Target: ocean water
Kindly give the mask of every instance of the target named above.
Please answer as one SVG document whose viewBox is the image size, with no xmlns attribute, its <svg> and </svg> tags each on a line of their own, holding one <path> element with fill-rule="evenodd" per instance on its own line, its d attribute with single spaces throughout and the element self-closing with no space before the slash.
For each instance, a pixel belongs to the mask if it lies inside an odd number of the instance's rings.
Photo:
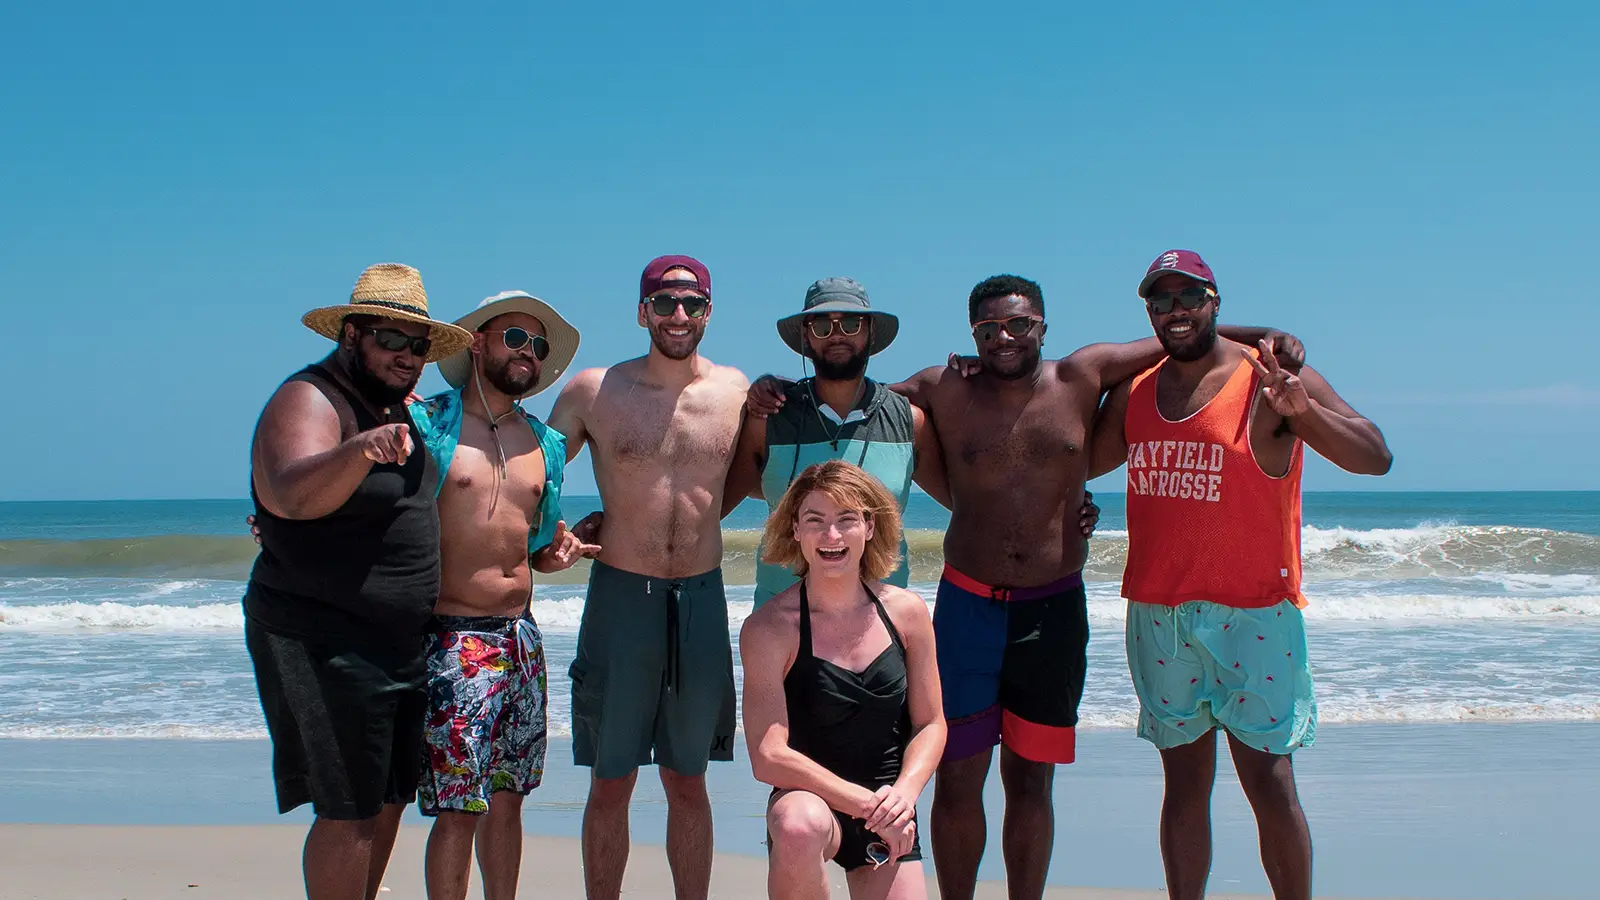
<svg viewBox="0 0 1600 900">
<path fill-rule="evenodd" d="M 1332 493 L 1306 495 L 1303 542 L 1312 661 L 1324 723 L 1600 721 L 1600 493 Z M 116 737 L 255 738 L 265 734 L 242 636 L 240 597 L 255 548 L 242 525 L 248 502 L 220 501 L 0 503 L 0 738 Z M 1087 570 L 1091 624 L 1090 675 L 1081 710 L 1084 728 L 1132 727 L 1136 710 L 1122 647 L 1123 612 L 1117 589 L 1127 542 L 1120 495 L 1102 495 L 1103 514 Z M 583 602 L 583 570 L 578 568 L 536 588 L 534 613 L 547 638 L 553 734 L 569 732 L 567 666 L 572 659 Z M 724 522 L 732 638 L 751 607 L 753 559 L 764 507 L 748 502 Z M 906 514 L 915 587 L 931 600 L 939 569 L 944 510 L 918 495 Z M 596 506 L 595 498 L 564 501 L 570 522 Z"/>
</svg>

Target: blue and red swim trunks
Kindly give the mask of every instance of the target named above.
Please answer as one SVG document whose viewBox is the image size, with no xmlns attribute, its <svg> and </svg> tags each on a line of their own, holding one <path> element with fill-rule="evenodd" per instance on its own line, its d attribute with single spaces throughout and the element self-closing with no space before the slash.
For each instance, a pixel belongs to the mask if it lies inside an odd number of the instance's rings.
<svg viewBox="0 0 1600 900">
<path fill-rule="evenodd" d="M 1084 684 L 1089 633 L 1084 586 L 1079 572 L 1040 587 L 1000 588 L 983 584 L 946 565 L 939 585 L 934 615 L 937 654 L 948 733 L 944 757 L 946 761 L 962 760 L 1002 743 L 1018 755 L 1037 762 L 1072 763 L 1075 756 L 1075 729 Z"/>
</svg>

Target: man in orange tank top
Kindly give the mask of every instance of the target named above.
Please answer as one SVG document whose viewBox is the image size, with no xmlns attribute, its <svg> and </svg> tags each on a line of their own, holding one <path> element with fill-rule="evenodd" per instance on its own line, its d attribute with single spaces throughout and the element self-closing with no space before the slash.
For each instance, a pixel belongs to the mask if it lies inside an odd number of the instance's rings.
<svg viewBox="0 0 1600 900">
<path fill-rule="evenodd" d="M 1097 420 L 1092 456 L 1094 476 L 1127 464 L 1128 551 L 1122 593 L 1129 601 L 1126 641 L 1132 680 L 1141 705 L 1138 733 L 1160 749 L 1166 781 L 1159 834 L 1169 894 L 1175 900 L 1201 900 L 1211 862 L 1210 799 L 1216 768 L 1216 729 L 1225 729 L 1234 765 L 1257 820 L 1263 864 L 1277 900 L 1310 900 L 1312 884 L 1312 845 L 1293 776 L 1292 752 L 1315 740 L 1316 708 L 1301 609 L 1300 559 L 1302 442 L 1348 472 L 1386 474 L 1393 459 L 1378 428 L 1347 405 L 1315 370 L 1282 368 L 1264 340 L 1257 349 L 1216 335 L 1220 298 L 1211 269 L 1192 251 L 1173 249 L 1153 262 L 1138 289 L 1168 359 L 1110 391 Z"/>
<path fill-rule="evenodd" d="M 971 900 L 988 834 L 982 791 L 998 744 L 1005 802 L 1002 838 L 1009 896 L 1015 900 L 1041 897 L 1054 847 L 1053 779 L 1056 767 L 1075 758 L 1075 729 L 1087 666 L 1088 624 L 1081 570 L 1087 555 L 1087 540 L 1076 526 L 1089 468 L 1090 430 L 1102 392 L 1158 362 L 1165 351 L 1153 337 L 1126 344 L 1094 343 L 1056 361 L 1041 358 L 1047 328 L 1042 290 L 1036 282 L 1013 275 L 999 275 L 981 281 L 968 295 L 969 319 L 978 356 L 975 373 L 962 367 L 932 366 L 891 389 L 906 394 L 932 421 L 944 456 L 951 498 L 951 518 L 943 546 L 946 567 L 938 589 L 934 621 L 948 737 L 937 775 L 929 826 L 940 895 L 948 900 Z M 1298 343 L 1264 329 L 1242 328 L 1226 332 L 1249 341 L 1272 337 L 1286 346 Z"/>
</svg>

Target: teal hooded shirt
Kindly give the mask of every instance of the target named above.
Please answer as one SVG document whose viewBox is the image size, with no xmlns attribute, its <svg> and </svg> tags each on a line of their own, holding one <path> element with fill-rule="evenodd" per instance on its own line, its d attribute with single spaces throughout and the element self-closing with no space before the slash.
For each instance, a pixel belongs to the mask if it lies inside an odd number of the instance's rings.
<svg viewBox="0 0 1600 900">
<path fill-rule="evenodd" d="M 841 422 L 832 410 L 818 405 L 809 379 L 787 386 L 784 405 L 767 420 L 767 458 L 761 475 L 762 491 L 770 510 L 775 510 L 791 482 L 808 465 L 838 458 L 856 464 L 883 483 L 903 513 L 909 498 L 915 461 L 913 420 L 909 400 L 870 378 L 864 381 L 865 389 L 859 402 Z M 757 585 L 754 600 L 757 607 L 798 580 L 791 570 L 758 560 Z M 907 541 L 902 534 L 899 566 L 885 581 L 901 588 L 908 584 L 910 574 Z"/>
<path fill-rule="evenodd" d="M 409 407 L 409 412 L 438 468 L 439 474 L 438 483 L 441 490 L 458 445 L 464 412 L 461 389 L 441 393 Z M 561 520 L 559 502 L 566 461 L 566 438 L 531 414 L 522 413 L 539 442 L 545 461 L 546 483 L 535 523 L 536 531 L 530 532 L 528 546 L 530 555 L 551 544 L 557 523 Z"/>
</svg>

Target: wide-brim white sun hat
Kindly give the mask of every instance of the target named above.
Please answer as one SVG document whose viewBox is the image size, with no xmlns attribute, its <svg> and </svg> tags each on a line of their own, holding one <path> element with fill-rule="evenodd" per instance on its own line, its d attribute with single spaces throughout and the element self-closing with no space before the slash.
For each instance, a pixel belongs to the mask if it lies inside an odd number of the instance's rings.
<svg viewBox="0 0 1600 900">
<path fill-rule="evenodd" d="M 535 317 L 544 326 L 546 339 L 550 345 L 550 352 L 543 361 L 538 379 L 519 400 L 538 394 L 556 382 L 572 363 L 580 342 L 579 331 L 548 303 L 526 292 L 513 290 L 503 292 L 485 299 L 470 313 L 455 321 L 454 325 L 470 334 L 495 317 L 509 313 L 519 312 Z M 473 371 L 473 361 L 469 345 L 453 355 L 439 361 L 438 366 L 442 376 L 454 388 L 464 388 Z"/>
</svg>

